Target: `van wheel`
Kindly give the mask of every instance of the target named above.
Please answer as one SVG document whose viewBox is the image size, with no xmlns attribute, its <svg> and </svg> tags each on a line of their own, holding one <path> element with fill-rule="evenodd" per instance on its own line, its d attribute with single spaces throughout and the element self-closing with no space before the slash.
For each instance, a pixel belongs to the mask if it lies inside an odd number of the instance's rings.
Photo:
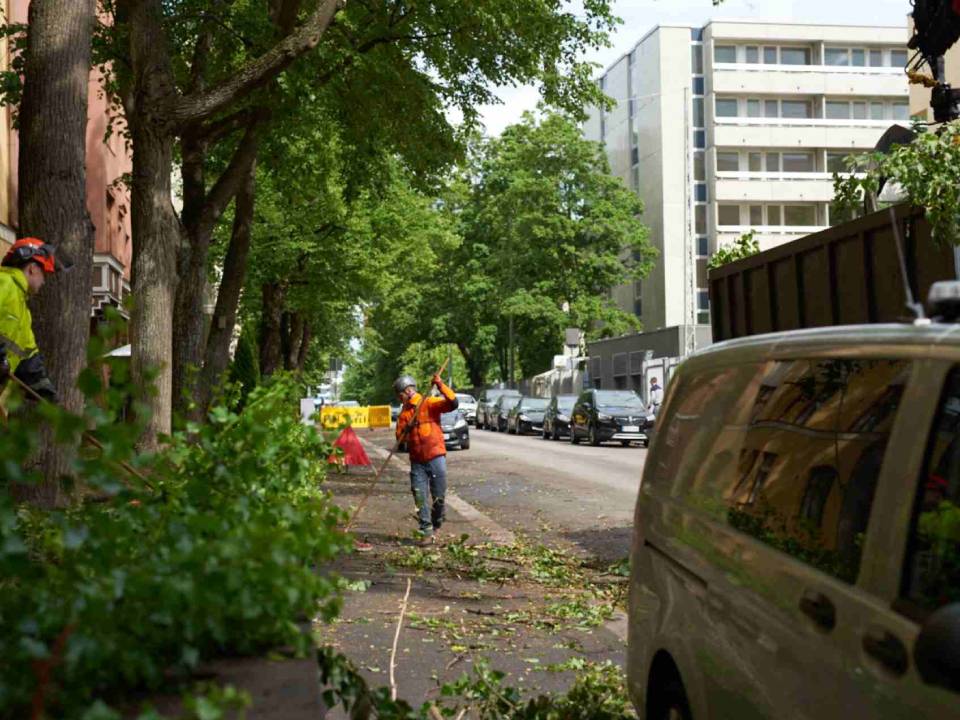
<svg viewBox="0 0 960 720">
<path fill-rule="evenodd" d="M 682 682 L 679 678 L 672 678 L 665 684 L 659 687 L 655 693 L 648 698 L 646 720 L 692 720 L 692 715 Z"/>
<path fill-rule="evenodd" d="M 469 439 L 465 439 L 460 441 L 460 449 L 463 450 L 468 450 L 470 447 L 470 443 Z"/>
</svg>

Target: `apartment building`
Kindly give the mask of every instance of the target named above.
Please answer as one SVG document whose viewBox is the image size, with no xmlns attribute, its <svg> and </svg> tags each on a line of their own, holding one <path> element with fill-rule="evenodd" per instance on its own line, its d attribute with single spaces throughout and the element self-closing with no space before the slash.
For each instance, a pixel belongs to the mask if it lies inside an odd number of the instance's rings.
<svg viewBox="0 0 960 720">
<path fill-rule="evenodd" d="M 604 143 L 612 171 L 645 200 L 645 219 L 661 258 L 647 280 L 612 290 L 617 305 L 640 316 L 646 330 L 710 323 L 706 265 L 711 254 L 752 230 L 763 250 L 831 226 L 832 173 L 842 169 L 845 156 L 872 149 L 885 130 L 894 123 L 909 124 L 910 110 L 905 73 L 907 32 L 905 28 L 713 21 L 703 27 L 657 26 L 603 74 L 598 83 L 617 104 L 609 111 L 592 110 L 582 129 L 587 138 Z"/>
<path fill-rule="evenodd" d="M 110 110 L 102 92 L 100 72 L 93 68 L 88 79 L 88 115 L 86 133 L 86 187 L 87 207 L 95 229 L 94 264 L 91 282 L 91 324 L 101 320 L 106 306 L 120 307 L 130 290 L 130 267 L 132 255 L 129 189 L 115 182 L 132 169 L 131 155 L 123 137 L 118 132 L 105 139 Z M 21 156 L 17 131 L 13 124 L 13 107 L 0 107 L 0 257 L 19 234 L 18 203 L 18 165 L 30 159 Z M 0 11 L 13 23 L 28 23 L 29 0 L 0 0 Z M 7 38 L 0 40 L 0 68 L 9 68 L 10 50 Z M 58 242 L 58 238 L 43 238 L 54 243 Z"/>
</svg>

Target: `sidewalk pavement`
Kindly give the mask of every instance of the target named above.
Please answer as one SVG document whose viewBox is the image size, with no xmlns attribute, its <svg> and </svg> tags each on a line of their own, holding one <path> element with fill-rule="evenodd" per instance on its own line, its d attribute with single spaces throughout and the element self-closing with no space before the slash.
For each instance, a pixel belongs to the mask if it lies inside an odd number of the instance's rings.
<svg viewBox="0 0 960 720">
<path fill-rule="evenodd" d="M 456 680 L 481 657 L 506 674 L 505 682 L 533 695 L 564 690 L 572 683 L 573 672 L 554 667 L 572 658 L 598 661 L 609 659 L 623 666 L 625 643 L 625 625 L 621 611 L 599 625 L 578 620 L 575 611 L 568 623 L 540 612 L 571 588 L 541 585 L 526 579 L 506 579 L 501 577 L 522 564 L 509 556 L 524 541 L 452 492 L 448 494 L 447 515 L 438 546 L 420 547 L 412 535 L 417 526 L 409 483 L 407 455 L 392 459 L 353 528 L 357 539 L 372 544 L 372 550 L 340 557 L 330 569 L 353 582 L 354 590 L 347 592 L 340 617 L 330 625 L 316 624 L 314 630 L 320 644 L 333 646 L 353 661 L 371 687 L 389 686 L 391 647 L 408 578 L 412 585 L 396 654 L 395 678 L 399 696 L 415 707 L 438 696 L 440 684 Z M 253 701 L 246 720 L 303 720 L 347 718 L 340 708 L 330 710 L 322 706 L 315 659 L 286 659 L 275 653 L 269 657 L 222 659 L 201 667 L 202 677 L 248 691 Z M 331 471 L 323 485 L 338 505 L 351 511 L 371 487 L 375 469 L 383 463 L 390 437 L 386 432 L 360 433 L 373 467 Z M 162 711 L 177 713 L 180 707 L 178 695 L 162 695 L 149 698 Z M 451 561 L 452 553 L 461 553 L 466 566 Z M 510 548 L 506 553 L 496 554 L 496 546 Z"/>
<path fill-rule="evenodd" d="M 497 573 L 519 561 L 485 557 L 496 544 L 514 547 L 515 535 L 448 490 L 447 518 L 439 537 L 446 545 L 419 547 L 412 536 L 417 526 L 409 483 L 409 461 L 405 454 L 393 459 L 352 528 L 358 539 L 372 544 L 372 551 L 343 557 L 333 569 L 353 581 L 358 590 L 347 595 L 340 617 L 332 625 L 316 627 L 321 643 L 332 645 L 353 660 L 372 687 L 389 685 L 391 647 L 408 578 L 412 586 L 396 656 L 395 677 L 399 696 L 415 706 L 438 696 L 440 684 L 455 680 L 482 657 L 507 675 L 504 682 L 534 694 L 565 690 L 573 680 L 573 672 L 547 669 L 575 657 L 596 661 L 610 659 L 622 665 L 625 647 L 621 615 L 593 628 L 574 617 L 569 623 L 541 618 L 540 610 L 570 588 L 546 587 L 520 579 L 497 580 Z M 380 447 L 389 443 L 384 433 L 360 433 L 373 464 L 373 469 L 352 468 L 344 474 L 331 473 L 325 484 L 337 503 L 348 510 L 360 502 L 387 452 Z M 466 573 L 451 561 L 450 554 L 478 553 L 463 560 L 474 570 Z"/>
</svg>

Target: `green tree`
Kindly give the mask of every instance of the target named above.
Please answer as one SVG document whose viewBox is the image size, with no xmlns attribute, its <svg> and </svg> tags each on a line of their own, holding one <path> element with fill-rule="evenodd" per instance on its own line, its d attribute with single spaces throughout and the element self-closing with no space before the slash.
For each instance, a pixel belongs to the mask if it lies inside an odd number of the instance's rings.
<svg viewBox="0 0 960 720">
<path fill-rule="evenodd" d="M 520 123 L 508 127 L 499 138 L 478 144 L 465 174 L 470 188 L 452 200 L 464 243 L 448 258 L 431 301 L 438 340 L 455 342 L 466 360 L 473 384 L 482 385 L 492 360 L 499 365 L 501 378 L 507 378 L 511 318 L 521 377 L 549 369 L 551 357 L 561 349 L 564 327 L 579 326 L 595 337 L 619 333 L 637 324 L 634 317 L 616 308 L 608 296 L 609 288 L 647 275 L 656 256 L 641 220 L 642 202 L 612 175 L 601 146 L 583 139 L 575 118 L 555 112 L 538 121 L 528 113 Z M 444 294 L 456 289 L 456 303 L 444 302 Z"/>
</svg>

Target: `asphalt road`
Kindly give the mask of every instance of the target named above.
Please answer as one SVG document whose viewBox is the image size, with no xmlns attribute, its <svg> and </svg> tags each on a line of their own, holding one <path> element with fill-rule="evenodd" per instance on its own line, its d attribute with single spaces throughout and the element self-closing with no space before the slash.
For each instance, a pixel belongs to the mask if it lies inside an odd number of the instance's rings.
<svg viewBox="0 0 960 720">
<path fill-rule="evenodd" d="M 632 530 L 633 512 L 647 450 L 637 445 L 625 448 L 616 442 L 596 447 L 582 444 L 575 446 L 566 441 L 546 441 L 537 436 L 516 436 L 471 428 L 471 448 L 465 451 L 453 450 L 448 453 L 449 480 L 451 490 L 510 530 L 535 535 L 557 535 L 603 560 L 615 560 L 628 555 Z"/>
</svg>

